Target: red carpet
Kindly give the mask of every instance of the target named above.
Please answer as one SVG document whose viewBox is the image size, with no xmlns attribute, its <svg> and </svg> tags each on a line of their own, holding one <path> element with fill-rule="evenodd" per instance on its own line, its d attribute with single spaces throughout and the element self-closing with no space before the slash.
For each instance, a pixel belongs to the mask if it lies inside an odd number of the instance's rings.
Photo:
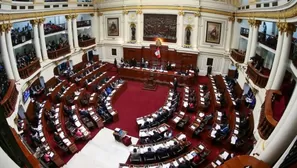
<svg viewBox="0 0 297 168">
<path fill-rule="evenodd" d="M 143 84 L 144 83 L 132 81 L 128 81 L 127 90 L 124 92 L 122 94 L 113 106 L 118 112 L 119 116 L 119 121 L 115 123 L 111 123 L 110 125 L 106 126 L 111 129 L 118 127 L 124 130 L 128 131 L 128 134 L 135 137 L 138 137 L 138 130 L 136 122 L 136 118 L 150 114 L 158 109 L 164 105 L 169 90 L 170 89 L 166 86 L 159 85 L 157 91 L 152 91 L 142 90 Z"/>
</svg>

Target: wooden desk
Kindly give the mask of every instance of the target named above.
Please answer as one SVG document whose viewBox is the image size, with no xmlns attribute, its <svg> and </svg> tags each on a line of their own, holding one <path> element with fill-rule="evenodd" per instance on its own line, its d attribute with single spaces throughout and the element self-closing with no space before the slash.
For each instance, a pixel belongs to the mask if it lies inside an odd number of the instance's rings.
<svg viewBox="0 0 297 168">
<path fill-rule="evenodd" d="M 90 107 L 89 109 L 88 107 L 88 112 L 90 115 L 90 117 L 95 124 L 96 124 L 99 129 L 100 127 L 100 129 L 104 127 L 104 123 L 102 118 L 98 115 L 95 108 L 94 107 Z"/>
<path fill-rule="evenodd" d="M 51 92 L 47 94 L 49 97 L 51 101 L 55 102 L 57 93 L 60 91 L 61 91 L 62 86 L 66 86 L 67 83 L 64 79 L 64 81 L 59 83 L 59 84 L 55 86 Z"/>
<path fill-rule="evenodd" d="M 70 46 L 66 46 L 66 47 L 59 49 L 58 49 L 54 51 L 47 51 L 48 55 L 48 58 L 51 59 L 55 59 L 65 55 L 69 53 L 70 53 Z"/>
<path fill-rule="evenodd" d="M 238 49 L 233 49 L 231 52 L 231 56 L 235 61 L 239 63 L 243 63 L 245 59 L 245 53 L 242 53 L 237 50 Z"/>
<path fill-rule="evenodd" d="M 18 71 L 20 75 L 21 78 L 24 79 L 28 78 L 30 76 L 35 72 L 41 67 L 40 64 L 39 59 L 37 59 L 35 60 L 31 63 L 25 67 L 18 69 Z"/>
<path fill-rule="evenodd" d="M 241 155 L 234 157 L 227 161 L 222 165 L 217 168 L 244 168 L 246 166 L 251 166 L 253 168 L 268 168 L 272 167 L 270 166 L 266 163 L 251 156 L 245 155 Z"/>
<path fill-rule="evenodd" d="M 93 81 L 89 83 L 88 84 L 86 87 L 88 91 L 93 92 L 97 91 L 96 90 L 96 86 L 98 82 L 99 82 L 103 79 L 107 77 L 107 73 L 105 72 L 102 73 L 102 74 Z"/>
<path fill-rule="evenodd" d="M 118 68 L 118 73 L 121 78 L 135 80 L 145 81 L 151 77 L 152 75 L 156 83 L 163 84 L 168 84 L 174 81 L 172 80 L 176 77 L 178 81 L 179 85 L 192 85 L 195 83 L 195 79 L 194 75 L 190 76 L 185 76 L 176 74 L 172 71 L 164 72 L 153 71 L 147 70 L 140 68 Z"/>
<path fill-rule="evenodd" d="M 93 45 L 95 45 L 95 43 L 96 45 L 95 38 L 90 38 L 92 39 L 84 40 L 80 40 L 79 43 L 79 47 L 87 47 Z"/>
</svg>

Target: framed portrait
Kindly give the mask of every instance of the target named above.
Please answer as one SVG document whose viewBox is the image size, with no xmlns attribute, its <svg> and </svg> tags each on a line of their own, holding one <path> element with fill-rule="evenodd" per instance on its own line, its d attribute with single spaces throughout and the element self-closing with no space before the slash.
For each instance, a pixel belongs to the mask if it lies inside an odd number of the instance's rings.
<svg viewBox="0 0 297 168">
<path fill-rule="evenodd" d="M 220 44 L 221 32 L 221 23 L 208 21 L 207 20 L 206 36 L 206 40 L 204 40 L 208 43 Z"/>
<path fill-rule="evenodd" d="M 117 18 L 108 18 L 107 21 L 107 26 L 108 36 L 119 36 L 119 19 Z"/>
</svg>

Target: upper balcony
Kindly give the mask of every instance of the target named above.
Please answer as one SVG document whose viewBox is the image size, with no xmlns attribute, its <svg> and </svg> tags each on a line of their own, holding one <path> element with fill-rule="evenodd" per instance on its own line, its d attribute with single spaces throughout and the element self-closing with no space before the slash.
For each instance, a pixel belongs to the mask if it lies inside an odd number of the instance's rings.
<svg viewBox="0 0 297 168">
<path fill-rule="evenodd" d="M 293 64 L 297 69 L 297 44 L 296 39 L 293 39 L 291 45 L 290 59 L 291 59 Z"/>
<path fill-rule="evenodd" d="M 266 93 L 265 101 L 263 105 L 262 106 L 259 122 L 258 127 L 258 131 L 261 138 L 267 140 L 270 135 L 276 126 L 278 122 L 278 121 L 275 120 L 274 116 L 273 105 L 275 100 L 277 96 L 281 95 L 281 92 L 276 90 L 268 90 Z"/>
<path fill-rule="evenodd" d="M 245 57 L 245 52 L 244 51 L 240 51 L 236 49 L 232 49 L 231 53 L 231 57 L 237 62 L 240 63 L 244 63 Z"/>
<path fill-rule="evenodd" d="M 248 11 L 246 10 L 253 11 L 261 11 L 269 9 L 270 10 L 275 9 L 273 10 L 280 9 L 278 10 L 283 9 L 290 7 L 293 3 L 293 0 L 268 0 L 264 1 L 258 2 L 251 4 L 244 4 L 238 7 L 238 11 Z"/>
<path fill-rule="evenodd" d="M 84 20 L 82 21 L 77 21 L 77 28 L 86 27 L 92 26 L 91 25 L 91 20 Z"/>
<path fill-rule="evenodd" d="M 267 73 L 263 73 L 263 70 L 258 70 L 256 65 L 253 65 L 252 62 L 248 62 L 248 65 L 246 73 L 247 73 L 248 77 L 252 80 L 254 84 L 261 88 L 264 88 L 266 85 L 268 81 L 269 75 L 269 73 L 267 76 Z"/>
<path fill-rule="evenodd" d="M 76 1 L 78 2 L 72 1 L 70 2 L 72 3 L 68 3 L 69 0 L 22 0 L 8 0 L 4 1 L 1 1 L 0 4 L 0 8 L 1 10 L 5 10 L 11 12 L 27 11 L 38 10 L 47 10 L 49 9 L 58 10 L 71 8 L 71 9 L 75 8 L 80 9 L 84 9 L 88 8 L 90 9 L 94 8 L 94 3 L 93 5 L 92 1 L 86 0 L 82 2 L 83 1 Z"/>
<path fill-rule="evenodd" d="M 79 47 L 82 47 L 83 48 L 91 46 L 96 44 L 95 38 L 91 38 L 90 36 L 83 35 L 83 36 L 78 38 L 79 40 Z"/>
<path fill-rule="evenodd" d="M 261 32 L 259 32 L 258 35 L 258 42 L 262 44 L 275 50 L 277 46 L 277 37 L 273 35 L 271 35 Z"/>
</svg>

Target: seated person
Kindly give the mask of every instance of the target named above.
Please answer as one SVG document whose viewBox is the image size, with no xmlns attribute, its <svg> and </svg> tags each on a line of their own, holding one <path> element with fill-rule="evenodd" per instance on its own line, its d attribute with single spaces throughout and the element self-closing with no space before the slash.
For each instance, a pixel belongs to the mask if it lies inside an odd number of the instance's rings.
<svg viewBox="0 0 297 168">
<path fill-rule="evenodd" d="M 49 163 L 51 161 L 50 152 L 49 150 L 48 152 L 43 155 L 43 160 L 47 163 Z"/>
<path fill-rule="evenodd" d="M 227 135 L 229 132 L 229 124 L 225 125 L 221 125 L 221 127 L 220 131 L 222 135 Z"/>
<path fill-rule="evenodd" d="M 147 152 L 144 153 L 144 156 L 147 158 L 154 158 L 155 156 L 155 154 L 150 147 L 149 149 L 148 147 Z"/>
<path fill-rule="evenodd" d="M 152 138 L 155 142 L 156 141 L 160 138 L 162 138 L 160 134 L 158 132 L 154 131 L 153 132 Z"/>
<path fill-rule="evenodd" d="M 141 157 L 137 149 L 138 148 L 134 148 L 132 154 L 131 152 L 130 158 L 132 161 L 135 160 L 140 160 L 141 162 Z"/>
<path fill-rule="evenodd" d="M 83 109 L 80 109 L 79 111 L 82 116 L 85 117 L 89 117 L 90 115 L 87 110 Z"/>
</svg>

